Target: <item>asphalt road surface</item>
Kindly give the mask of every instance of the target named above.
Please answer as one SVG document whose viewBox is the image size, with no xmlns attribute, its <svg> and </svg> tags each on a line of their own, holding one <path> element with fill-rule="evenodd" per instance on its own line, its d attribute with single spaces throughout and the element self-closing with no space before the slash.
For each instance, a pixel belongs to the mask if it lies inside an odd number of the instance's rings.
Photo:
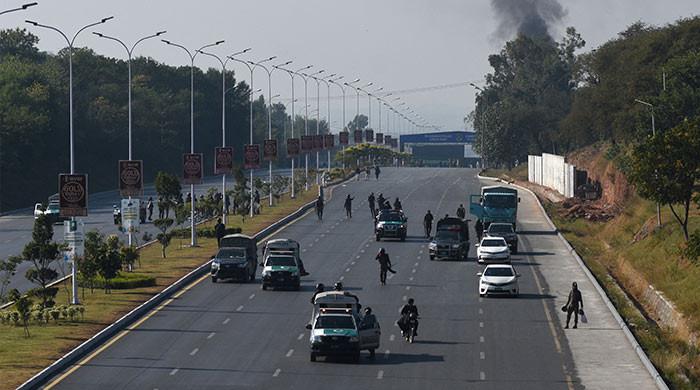
<svg viewBox="0 0 700 390">
<path fill-rule="evenodd" d="M 0 258 L 7 258 L 8 256 L 19 255 L 26 244 L 31 238 L 34 221 L 33 210 L 29 211 L 19 211 L 0 217 Z M 85 218 L 85 232 L 97 230 L 105 234 L 119 234 L 126 243 L 127 235 L 118 231 L 117 226 L 113 224 L 113 205 L 120 204 L 120 197 L 118 191 L 109 191 L 89 195 L 89 216 Z M 12 279 L 8 289 L 16 288 L 22 292 L 37 286 L 27 280 L 24 276 L 27 270 L 33 266 L 30 262 L 23 262 L 17 268 L 16 274 Z M 203 184 L 195 186 L 195 194 L 202 194 L 212 187 L 221 188 L 221 177 L 212 177 L 204 180 Z M 151 222 L 140 226 L 140 232 L 134 235 L 139 243 L 144 233 L 148 232 L 154 236 L 158 232 Z M 71 272 L 71 265 L 58 260 L 55 264 L 55 268 L 59 273 L 59 277 Z M 145 185 L 143 201 L 147 200 L 150 195 L 157 201 L 157 195 L 152 184 Z M 54 239 L 59 242 L 63 242 L 63 224 L 54 224 Z M 255 176 L 267 177 L 269 171 L 264 168 L 255 172 Z M 273 174 L 292 175 L 288 169 L 273 171 Z M 232 178 L 227 178 L 227 189 L 232 189 L 234 184 Z M 183 194 L 189 193 L 190 185 L 183 185 Z M 158 214 L 157 205 L 154 209 L 154 219 Z M 35 202 L 46 202 L 46 199 L 36 199 Z"/>
<path fill-rule="evenodd" d="M 554 300 L 539 291 L 534 277 L 539 271 L 530 255 L 515 255 L 513 263 L 520 273 L 520 298 L 478 298 L 476 273 L 482 268 L 474 261 L 473 235 L 470 261 L 430 261 L 422 227 L 422 218 L 428 208 L 437 217 L 454 213 L 461 202 L 466 205 L 469 194 L 480 190 L 475 169 L 385 168 L 379 181 L 352 181 L 335 189 L 320 223 L 312 212 L 275 235 L 300 241 L 304 263 L 311 275 L 303 279 L 302 291 L 262 291 L 259 284 L 211 283 L 207 277 L 132 329 L 127 331 L 97 355 L 72 369 L 55 387 L 62 389 L 180 389 L 203 388 L 314 389 L 562 389 L 578 388 L 570 351 L 556 342 L 545 310 L 553 308 Z M 382 327 L 381 345 L 374 360 L 364 351 L 360 364 L 338 361 L 310 362 L 307 324 L 311 310 L 309 300 L 316 282 L 331 285 L 339 280 L 375 313 Z M 370 191 L 401 199 L 409 225 L 407 242 L 391 241 L 375 242 L 366 199 Z M 394 322 L 408 297 L 414 297 L 421 316 L 419 334 L 414 344 L 404 343 Z M 379 269 L 374 257 L 380 247 L 385 247 L 397 271 L 383 287 L 379 282 Z M 355 197 L 353 219 L 346 219 L 342 201 L 348 193 Z"/>
</svg>

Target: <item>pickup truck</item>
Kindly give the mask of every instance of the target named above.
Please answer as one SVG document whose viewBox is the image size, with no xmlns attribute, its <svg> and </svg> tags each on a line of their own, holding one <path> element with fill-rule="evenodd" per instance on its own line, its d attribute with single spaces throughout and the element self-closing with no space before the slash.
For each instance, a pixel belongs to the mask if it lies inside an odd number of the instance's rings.
<svg viewBox="0 0 700 390">
<path fill-rule="evenodd" d="M 60 206 L 58 201 L 50 201 L 48 206 L 44 207 L 43 203 L 36 203 L 34 210 L 34 219 L 36 219 L 41 215 L 45 215 L 52 224 L 59 223 L 64 221 L 69 220 L 69 218 L 60 216 Z"/>
</svg>

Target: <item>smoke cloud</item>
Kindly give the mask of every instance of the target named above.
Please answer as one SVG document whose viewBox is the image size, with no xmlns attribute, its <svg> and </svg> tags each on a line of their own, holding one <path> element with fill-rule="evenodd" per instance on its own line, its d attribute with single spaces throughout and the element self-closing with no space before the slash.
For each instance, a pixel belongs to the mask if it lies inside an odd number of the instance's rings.
<svg viewBox="0 0 700 390">
<path fill-rule="evenodd" d="M 497 38 L 505 41 L 510 39 L 517 34 L 522 34 L 532 38 L 547 39 L 552 39 L 551 30 L 555 25 L 559 25 L 567 14 L 567 12 L 557 0 L 491 0 L 491 6 L 499 21 L 498 27 L 494 34 Z"/>
</svg>

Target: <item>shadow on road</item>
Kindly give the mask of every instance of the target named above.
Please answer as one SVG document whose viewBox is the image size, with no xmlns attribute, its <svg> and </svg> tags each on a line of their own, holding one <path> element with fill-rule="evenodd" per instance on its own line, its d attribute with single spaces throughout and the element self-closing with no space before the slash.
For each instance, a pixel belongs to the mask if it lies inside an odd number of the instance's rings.
<svg viewBox="0 0 700 390">
<path fill-rule="evenodd" d="M 522 235 L 557 235 L 558 231 L 559 230 L 549 230 L 547 231 L 517 231 L 517 234 Z"/>
<path fill-rule="evenodd" d="M 443 362 L 445 357 L 441 355 L 425 354 L 417 354 L 395 353 L 392 352 L 387 359 L 381 358 L 377 358 L 376 361 L 383 365 L 388 365 L 409 364 L 414 363 L 437 362 Z"/>
<path fill-rule="evenodd" d="M 516 256 L 551 256 L 556 254 L 552 252 L 539 252 L 535 251 L 525 252 L 519 251 L 521 252 L 517 252 Z"/>
<path fill-rule="evenodd" d="M 416 340 L 415 339 L 414 344 L 438 345 L 471 345 L 475 343 L 464 342 L 454 341 L 449 341 L 427 340 Z"/>
</svg>

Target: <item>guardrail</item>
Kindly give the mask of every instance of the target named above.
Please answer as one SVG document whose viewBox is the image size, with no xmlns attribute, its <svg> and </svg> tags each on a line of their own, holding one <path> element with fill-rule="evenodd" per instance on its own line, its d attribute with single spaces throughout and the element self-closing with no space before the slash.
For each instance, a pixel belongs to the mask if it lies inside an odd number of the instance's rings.
<svg viewBox="0 0 700 390">
<path fill-rule="evenodd" d="M 206 274 L 209 270 L 211 259 L 179 279 L 154 296 L 125 315 L 78 346 L 19 386 L 17 390 L 25 390 L 38 388 L 79 360 L 121 331 L 155 308 L 175 293 Z M 287 224 L 305 215 L 307 211 L 314 207 L 315 200 L 301 206 L 298 210 L 256 233 L 253 237 L 259 242 Z M 342 183 L 351 179 L 353 175 L 349 176 L 331 185 L 328 196 L 332 195 L 333 188 Z M 153 242 L 143 244 L 148 245 Z"/>
</svg>

